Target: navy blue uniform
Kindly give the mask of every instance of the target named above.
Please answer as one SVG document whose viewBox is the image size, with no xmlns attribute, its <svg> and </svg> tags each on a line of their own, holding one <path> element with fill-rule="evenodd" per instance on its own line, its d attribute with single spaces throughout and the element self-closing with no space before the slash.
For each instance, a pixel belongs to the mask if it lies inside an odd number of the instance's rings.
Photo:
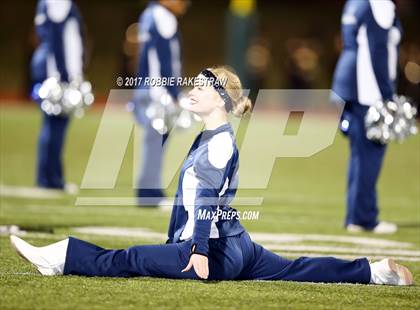
<svg viewBox="0 0 420 310">
<path fill-rule="evenodd" d="M 232 129 L 227 123 L 214 130 L 206 130 L 197 137 L 182 167 L 176 199 L 171 218 L 167 244 L 135 246 L 125 250 L 107 250 L 92 244 L 73 238 L 69 238 L 64 274 L 71 274 L 91 276 L 111 276 L 118 277 L 145 276 L 184 279 L 199 279 L 193 269 L 182 274 L 181 270 L 187 266 L 192 248 L 195 247 L 195 252 L 209 257 L 209 280 L 286 280 L 320 282 L 336 282 L 369 283 L 371 277 L 369 264 L 366 258 L 352 261 L 339 260 L 331 257 L 315 258 L 302 257 L 296 260 L 285 259 L 267 250 L 252 241 L 237 218 L 226 219 L 221 216 L 209 217 L 199 217 L 206 212 L 217 212 L 218 208 L 226 212 L 235 211 L 229 205 L 235 194 L 237 186 L 238 154 Z"/>
<path fill-rule="evenodd" d="M 181 62 L 179 36 L 177 20 L 173 13 L 161 5 L 156 2 L 152 1 L 141 15 L 139 21 L 139 38 L 141 46 L 141 50 L 139 56 L 139 64 L 138 77 L 143 78 L 134 99 L 135 107 L 135 114 L 137 121 L 145 128 L 145 135 L 143 143 L 143 165 L 140 172 L 137 186 L 138 190 L 139 203 L 157 204 L 164 197 L 164 193 L 162 192 L 161 175 L 163 155 L 163 145 L 167 138 L 167 134 L 163 135 L 159 134 L 152 126 L 150 119 L 145 114 L 146 110 L 151 101 L 155 101 L 159 102 L 163 96 L 169 94 L 173 100 L 177 100 L 180 92 L 179 88 L 176 84 L 172 84 L 160 87 L 158 86 L 151 86 L 146 82 L 146 78 L 156 79 L 161 78 L 177 78 L 181 76 Z"/>
<path fill-rule="evenodd" d="M 387 146 L 368 140 L 365 133 L 364 118 L 369 106 L 380 100 L 386 100 L 391 99 L 395 92 L 395 84 L 397 72 L 398 49 L 401 36 L 401 26 L 395 12 L 395 5 L 391 0 L 371 1 L 348 0 L 345 5 L 342 17 L 342 26 L 343 50 L 336 67 L 332 88 L 335 93 L 346 102 L 342 118 L 342 130 L 350 139 L 351 153 L 348 174 L 347 203 L 347 212 L 345 225 L 354 224 L 370 229 L 374 228 L 378 223 L 378 212 L 376 192 L 376 185 Z"/>
<path fill-rule="evenodd" d="M 239 156 L 230 125 L 226 124 L 215 130 L 204 131 L 197 136 L 181 169 L 177 192 L 168 233 L 169 242 L 179 242 L 185 240 L 192 239 L 192 243 L 196 245 L 196 252 L 208 255 L 208 240 L 238 235 L 245 230 L 236 218 L 228 219 L 227 216 L 222 217 L 221 215 L 236 212 L 229 205 L 235 195 L 238 182 L 238 163 Z M 214 216 L 212 212 L 216 212 L 221 216 Z"/>
<path fill-rule="evenodd" d="M 76 79 L 82 78 L 83 49 L 81 35 L 81 19 L 77 8 L 73 2 L 69 0 L 58 1 L 40 0 L 38 3 L 35 24 L 40 43 L 33 56 L 31 65 L 32 80 L 36 91 L 39 84 L 49 77 L 54 77 L 67 82 Z M 62 160 L 62 151 L 66 132 L 69 120 L 68 116 L 50 116 L 43 113 L 43 120 L 38 145 L 37 184 L 42 187 L 60 189 L 64 187 Z M 39 102 L 35 91 L 35 100 Z"/>
</svg>

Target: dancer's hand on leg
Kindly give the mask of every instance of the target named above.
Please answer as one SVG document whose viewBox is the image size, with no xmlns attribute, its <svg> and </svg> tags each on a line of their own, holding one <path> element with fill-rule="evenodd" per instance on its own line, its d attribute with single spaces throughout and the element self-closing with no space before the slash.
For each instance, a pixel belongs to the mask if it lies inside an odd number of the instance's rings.
<svg viewBox="0 0 420 310">
<path fill-rule="evenodd" d="M 206 256 L 198 254 L 192 254 L 189 261 L 188 265 L 181 271 L 184 272 L 188 271 L 193 267 L 198 277 L 199 277 L 203 279 L 207 279 L 209 274 L 208 262 L 208 258 Z"/>
</svg>

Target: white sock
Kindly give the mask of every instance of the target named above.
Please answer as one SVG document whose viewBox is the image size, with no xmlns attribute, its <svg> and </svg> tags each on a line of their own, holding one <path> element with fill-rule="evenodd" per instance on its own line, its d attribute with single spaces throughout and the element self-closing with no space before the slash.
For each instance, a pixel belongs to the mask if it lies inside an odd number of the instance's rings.
<svg viewBox="0 0 420 310">
<path fill-rule="evenodd" d="M 63 274 L 67 251 L 69 239 L 68 238 L 63 240 L 44 247 L 40 247 L 41 254 L 50 264 L 54 272 L 54 274 L 61 275 Z"/>
<path fill-rule="evenodd" d="M 371 274 L 371 278 L 370 283 L 373 284 L 378 284 L 397 285 L 398 283 L 398 275 L 390 269 L 389 265 L 387 260 L 381 260 L 381 261 L 373 263 L 370 264 Z"/>
</svg>

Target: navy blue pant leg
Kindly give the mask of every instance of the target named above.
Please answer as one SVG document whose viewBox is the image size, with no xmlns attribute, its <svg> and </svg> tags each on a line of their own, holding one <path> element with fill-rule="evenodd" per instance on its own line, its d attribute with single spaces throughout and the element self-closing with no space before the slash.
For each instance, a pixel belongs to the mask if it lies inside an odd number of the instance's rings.
<svg viewBox="0 0 420 310">
<path fill-rule="evenodd" d="M 64 274 L 91 276 L 124 277 L 144 276 L 168 278 L 183 279 L 198 279 L 193 269 L 184 273 L 180 272 L 188 265 L 191 244 L 187 242 L 156 245 L 148 245 L 134 246 L 127 249 L 113 250 L 105 249 L 84 241 L 71 237 L 69 240 L 65 265 L 64 270 Z"/>
<path fill-rule="evenodd" d="M 351 261 L 343 260 L 331 257 L 321 257 L 317 258 L 301 257 L 295 260 L 286 259 L 274 253 L 251 241 L 249 236 L 244 236 L 242 244 L 244 252 L 246 265 L 238 279 L 261 280 L 280 280 L 306 282 L 345 283 L 369 283 L 371 275 L 369 263 L 366 258 L 358 259 Z"/>
<path fill-rule="evenodd" d="M 370 283 L 370 268 L 367 259 L 358 259 L 351 262 L 330 257 L 316 258 L 303 257 L 296 260 L 288 260 L 277 255 L 252 242 L 246 232 L 238 236 L 209 241 L 209 280 L 231 280 L 235 279 L 244 280 L 286 280 L 308 282 L 325 282 Z M 180 279 L 198 279 L 193 269 L 184 273 L 180 272 L 188 263 L 191 245 L 191 241 L 169 244 L 136 246 L 120 250 L 108 250 L 78 239 L 70 238 L 65 263 L 64 274 L 91 276 L 124 277 L 143 276 Z"/>
<path fill-rule="evenodd" d="M 163 278 L 186 279 L 199 279 L 193 268 L 187 272 L 182 273 L 181 270 L 185 268 L 189 262 L 191 246 L 191 240 L 183 242 L 158 245 L 148 245 L 134 246 L 127 249 L 112 250 L 108 250 L 87 242 L 74 238 L 70 237 L 67 252 L 64 274 L 91 276 L 124 277 L 146 276 Z M 228 238 L 222 238 L 215 240 L 210 240 L 209 245 L 210 250 L 209 257 L 209 280 L 228 280 L 237 278 L 242 269 L 243 263 L 242 253 L 240 245 L 240 237 L 232 237 Z"/>
<path fill-rule="evenodd" d="M 236 236 L 213 239 L 209 239 L 209 280 L 233 280 L 238 278 L 243 269 L 244 255 L 241 244 L 245 232 Z"/>
<path fill-rule="evenodd" d="M 68 117 L 49 116 L 45 114 L 43 114 L 42 128 L 41 129 L 38 142 L 38 153 L 37 176 L 37 184 L 42 187 L 62 189 L 64 186 L 62 155 L 65 137 L 69 121 Z"/>
<path fill-rule="evenodd" d="M 372 141 L 366 138 L 364 121 L 364 117 L 368 108 L 357 103 L 351 103 L 349 110 L 351 114 L 351 118 L 348 133 L 350 144 L 351 153 L 349 163 L 347 189 L 347 212 L 345 221 L 345 225 L 352 224 L 356 224 L 364 227 L 368 229 L 374 228 L 378 222 L 378 212 L 376 186 L 382 165 L 386 149 L 386 146 Z"/>
</svg>

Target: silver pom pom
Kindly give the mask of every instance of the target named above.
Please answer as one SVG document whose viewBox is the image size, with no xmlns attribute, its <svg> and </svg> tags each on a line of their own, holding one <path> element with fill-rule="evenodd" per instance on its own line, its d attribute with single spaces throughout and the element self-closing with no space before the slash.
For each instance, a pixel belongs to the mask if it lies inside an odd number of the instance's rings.
<svg viewBox="0 0 420 310">
<path fill-rule="evenodd" d="M 366 137 L 371 140 L 382 144 L 386 144 L 392 141 L 402 142 L 410 136 L 417 134 L 418 130 L 416 126 L 416 122 L 417 108 L 404 96 L 395 96 L 394 100 L 387 101 L 385 102 L 379 101 L 369 108 L 365 117 Z"/>
<path fill-rule="evenodd" d="M 84 109 L 92 105 L 94 100 L 94 96 L 92 93 L 92 87 L 90 82 L 75 80 L 69 83 L 61 82 L 56 77 L 52 77 L 45 80 L 40 87 L 38 94 L 42 100 L 41 105 L 41 109 L 48 115 L 52 115 L 56 116 L 61 115 L 73 115 L 77 117 L 82 117 L 84 114 Z"/>
<path fill-rule="evenodd" d="M 152 101 L 148 106 L 145 112 L 146 116 L 151 120 L 151 124 L 153 128 L 161 134 L 166 134 L 172 129 L 178 128 L 179 129 L 187 129 L 191 127 L 196 119 L 192 113 L 182 108 L 182 104 L 177 104 L 173 101 L 172 97 L 168 94 L 161 95 L 160 101 Z"/>
</svg>

